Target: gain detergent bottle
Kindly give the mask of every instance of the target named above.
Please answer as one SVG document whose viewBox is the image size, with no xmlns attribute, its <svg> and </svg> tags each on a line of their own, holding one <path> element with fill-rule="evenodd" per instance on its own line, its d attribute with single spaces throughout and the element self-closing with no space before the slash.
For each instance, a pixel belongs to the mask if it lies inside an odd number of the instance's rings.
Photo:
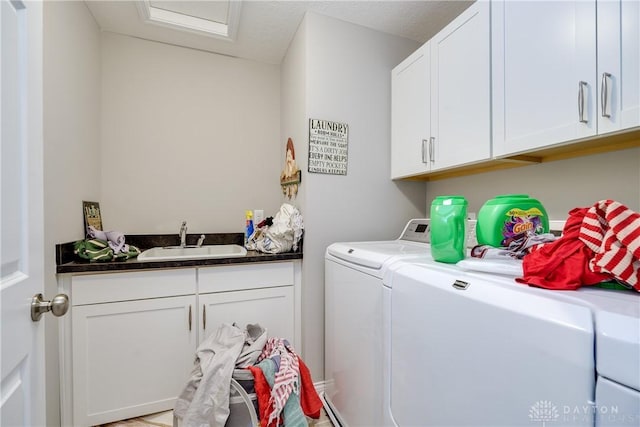
<svg viewBox="0 0 640 427">
<path fill-rule="evenodd" d="M 476 236 L 479 245 L 489 245 L 495 247 L 507 247 L 512 243 L 534 234 L 540 234 L 549 232 L 549 219 L 545 209 L 539 201 L 530 197 L 526 194 L 507 194 L 498 196 L 487 201 L 478 212 L 476 230 Z"/>
</svg>

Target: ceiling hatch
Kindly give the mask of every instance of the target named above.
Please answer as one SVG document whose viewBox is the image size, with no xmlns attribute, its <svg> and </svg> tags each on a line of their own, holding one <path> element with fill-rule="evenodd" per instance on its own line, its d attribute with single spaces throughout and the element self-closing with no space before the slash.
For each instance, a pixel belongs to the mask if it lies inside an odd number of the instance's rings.
<svg viewBox="0 0 640 427">
<path fill-rule="evenodd" d="M 141 17 L 145 22 L 179 30 L 186 31 L 230 41 L 235 40 L 239 20 L 241 1 L 237 0 L 212 1 L 172 0 L 140 0 L 135 2 Z"/>
</svg>

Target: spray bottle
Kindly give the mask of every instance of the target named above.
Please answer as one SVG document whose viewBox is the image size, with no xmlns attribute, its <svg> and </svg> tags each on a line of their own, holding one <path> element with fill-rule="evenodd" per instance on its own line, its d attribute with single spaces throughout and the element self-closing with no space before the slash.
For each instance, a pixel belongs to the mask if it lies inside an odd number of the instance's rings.
<svg viewBox="0 0 640 427">
<path fill-rule="evenodd" d="M 245 247 L 254 231 L 253 220 L 253 212 L 250 210 L 246 210 L 245 215 L 246 215 L 245 236 Z"/>
</svg>

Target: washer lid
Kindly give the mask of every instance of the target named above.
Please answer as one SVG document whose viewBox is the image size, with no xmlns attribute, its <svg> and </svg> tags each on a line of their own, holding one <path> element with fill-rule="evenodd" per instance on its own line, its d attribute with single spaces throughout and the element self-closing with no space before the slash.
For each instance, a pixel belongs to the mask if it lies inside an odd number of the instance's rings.
<svg viewBox="0 0 640 427">
<path fill-rule="evenodd" d="M 412 242 L 408 242 L 399 240 L 393 241 L 361 242 L 355 242 L 335 243 L 329 246 L 327 250 L 328 254 L 344 261 L 376 270 L 380 270 L 387 261 L 395 257 L 413 255 L 428 251 L 428 245 Z"/>
</svg>

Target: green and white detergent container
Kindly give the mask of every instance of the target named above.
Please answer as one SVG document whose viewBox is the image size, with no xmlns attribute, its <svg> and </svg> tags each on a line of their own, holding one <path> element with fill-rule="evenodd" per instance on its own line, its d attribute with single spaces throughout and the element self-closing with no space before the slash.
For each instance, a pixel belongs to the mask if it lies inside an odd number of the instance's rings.
<svg viewBox="0 0 640 427">
<path fill-rule="evenodd" d="M 534 234 L 540 234 L 549 232 L 549 219 L 545 209 L 539 201 L 530 197 L 526 194 L 507 194 L 498 196 L 487 201 L 478 212 L 476 228 L 476 237 L 479 245 L 489 245 L 495 247 L 507 247 L 513 242 Z"/>
<path fill-rule="evenodd" d="M 463 196 L 453 195 L 448 195 L 444 196 L 438 196 L 432 201 L 430 213 L 430 235 L 431 253 L 434 260 L 445 263 L 455 263 L 465 258 L 466 245 L 465 244 L 465 236 L 468 202 Z"/>
</svg>

